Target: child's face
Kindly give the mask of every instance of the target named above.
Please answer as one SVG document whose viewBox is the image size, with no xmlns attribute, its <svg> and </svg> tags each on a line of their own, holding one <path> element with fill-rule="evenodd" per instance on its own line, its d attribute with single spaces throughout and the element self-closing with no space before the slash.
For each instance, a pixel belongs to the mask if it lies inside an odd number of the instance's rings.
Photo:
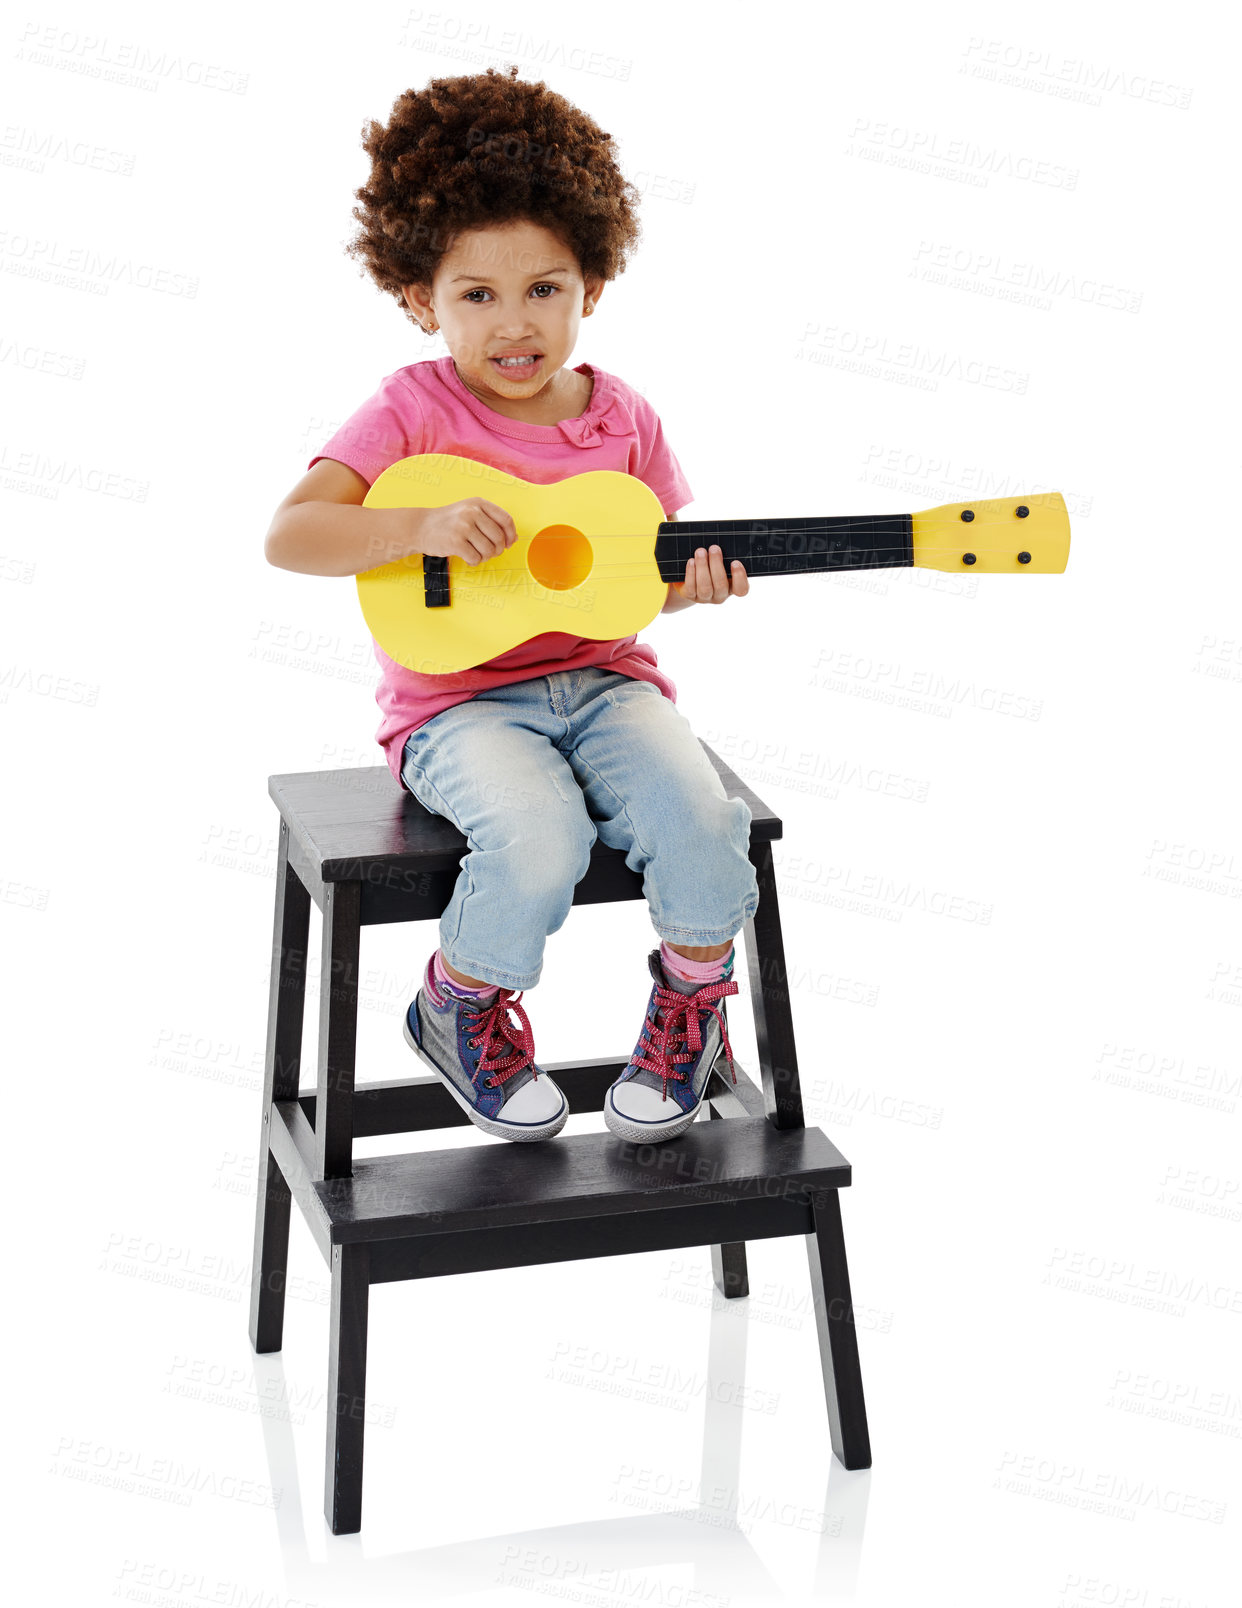
<svg viewBox="0 0 1242 1608">
<path fill-rule="evenodd" d="M 510 403 L 551 399 L 558 388 L 552 382 L 573 353 L 585 302 L 597 303 L 604 283 L 597 278 L 585 282 L 574 254 L 552 231 L 528 221 L 468 231 L 457 236 L 438 267 L 429 299 L 425 287 L 405 286 L 406 302 L 425 323 L 437 322 L 465 385 L 485 402 L 494 398 Z M 496 360 L 505 354 L 538 354 L 533 362 L 503 366 Z"/>
</svg>

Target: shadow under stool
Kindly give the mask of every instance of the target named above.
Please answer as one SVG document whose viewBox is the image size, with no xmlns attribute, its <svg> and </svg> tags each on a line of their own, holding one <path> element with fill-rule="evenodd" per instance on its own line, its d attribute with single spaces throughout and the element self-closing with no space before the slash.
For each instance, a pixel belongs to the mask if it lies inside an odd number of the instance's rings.
<svg viewBox="0 0 1242 1608">
<path fill-rule="evenodd" d="M 782 836 L 781 820 L 703 743 L 729 797 L 742 797 L 752 812 L 749 856 L 758 876 L 759 904 L 744 933 L 758 1060 L 758 1083 L 735 1060 L 736 1086 L 721 1052 L 709 1076 L 703 1119 L 666 1144 L 636 1144 L 615 1138 L 602 1124 L 604 1093 L 629 1063 L 629 1053 L 545 1065 L 575 1113 L 600 1113 L 600 1130 L 530 1144 L 484 1139 L 478 1145 L 354 1160 L 353 1139 L 471 1124 L 436 1074 L 358 1084 L 355 1063 L 361 928 L 370 924 L 440 920 L 469 845 L 461 831 L 398 787 L 385 765 L 270 776 L 280 824 L 249 1333 L 259 1354 L 281 1350 L 292 1199 L 331 1270 L 325 1512 L 333 1534 L 357 1533 L 361 1522 L 368 1302 L 372 1283 L 709 1245 L 715 1284 L 727 1299 L 748 1295 L 746 1241 L 800 1234 L 805 1238 L 833 1452 L 847 1470 L 870 1468 L 871 1457 L 838 1190 L 851 1184 L 850 1165 L 821 1130 L 804 1124 L 771 843 Z M 641 875 L 597 839 L 573 905 L 644 898 Z M 316 1082 L 303 1091 L 300 1078 L 311 899 L 322 914 Z"/>
</svg>

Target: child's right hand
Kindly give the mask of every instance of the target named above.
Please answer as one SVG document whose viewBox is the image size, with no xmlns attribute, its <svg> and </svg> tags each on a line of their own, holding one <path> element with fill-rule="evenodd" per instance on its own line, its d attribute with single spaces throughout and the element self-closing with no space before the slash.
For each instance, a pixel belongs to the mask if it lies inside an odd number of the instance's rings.
<svg viewBox="0 0 1242 1608">
<path fill-rule="evenodd" d="M 431 556 L 457 556 L 473 566 L 502 552 L 517 540 L 513 519 L 503 508 L 480 497 L 472 497 L 440 507 L 421 509 L 417 533 L 418 551 Z"/>
</svg>

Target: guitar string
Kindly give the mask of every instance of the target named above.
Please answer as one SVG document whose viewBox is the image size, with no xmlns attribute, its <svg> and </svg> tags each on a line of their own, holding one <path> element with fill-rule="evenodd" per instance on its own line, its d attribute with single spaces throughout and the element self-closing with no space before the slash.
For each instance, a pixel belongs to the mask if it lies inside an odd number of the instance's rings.
<svg viewBox="0 0 1242 1608">
<path fill-rule="evenodd" d="M 876 562 L 877 550 L 853 563 L 836 554 L 834 562 L 806 562 L 804 554 L 770 555 L 781 558 L 780 566 L 767 570 L 739 559 L 748 578 L 765 579 L 780 575 L 853 572 L 866 570 L 940 568 L 926 561 L 935 558 L 953 558 L 963 573 L 969 574 L 976 566 L 961 564 L 961 555 L 973 549 L 962 546 L 942 549 L 917 548 L 913 562 L 906 558 L 904 547 L 881 550 L 894 556 L 894 562 Z M 595 564 L 571 587 L 547 590 L 569 590 L 588 584 L 593 577 L 615 580 L 650 577 L 653 572 L 668 582 L 683 582 L 686 568 L 679 560 L 657 560 L 654 556 L 639 563 L 604 562 Z M 535 578 L 526 566 L 512 565 L 486 571 L 489 559 L 472 565 L 452 554 L 460 568 L 450 571 L 450 585 L 493 591 L 507 584 L 506 577 Z M 409 564 L 404 576 L 384 577 L 385 581 L 421 586 L 426 578 L 422 569 Z M 1038 561 L 1037 542 L 1018 551 L 1032 551 L 1032 564 Z M 988 558 L 997 554 L 976 554 L 976 562 L 985 565 Z M 731 561 L 720 556 L 726 574 L 731 574 Z M 1025 564 L 1017 572 L 1042 573 Z M 662 566 L 675 565 L 676 574 L 667 574 Z"/>
<path fill-rule="evenodd" d="M 934 569 L 941 573 L 956 573 L 952 570 L 945 571 L 934 565 L 920 564 L 868 564 L 824 566 L 785 566 L 778 570 L 766 572 L 745 571 L 747 580 L 767 580 L 786 575 L 825 575 L 895 570 Z M 468 572 L 456 578 L 450 577 L 450 591 L 463 589 L 482 592 L 494 592 L 506 589 L 504 581 L 474 580 Z M 633 578 L 650 577 L 672 585 L 684 585 L 684 571 L 673 577 L 660 573 L 653 576 L 649 568 L 633 571 Z M 581 580 L 563 588 L 544 587 L 551 594 L 578 590 L 589 585 L 597 571 L 593 570 Z M 1060 571 L 1044 571 L 1030 565 L 1021 565 L 1013 574 L 1064 573 Z M 997 573 L 977 566 L 964 565 L 959 572 L 964 575 Z M 613 573 L 606 577 L 610 580 L 622 580 L 632 577 Z M 422 588 L 423 577 L 418 575 L 412 583 Z M 734 573 L 726 567 L 726 578 Z"/>
<path fill-rule="evenodd" d="M 708 532 L 699 532 L 695 526 L 715 528 L 731 525 L 742 528 L 723 529 L 722 537 L 743 539 L 768 535 L 787 537 L 805 535 L 845 538 L 873 531 L 879 523 L 908 517 L 900 515 L 859 516 L 825 525 L 822 521 L 799 524 L 782 520 L 710 521 L 675 523 L 671 529 L 662 532 L 622 533 L 613 532 L 579 533 L 584 539 L 594 542 L 617 540 L 631 541 L 644 540 L 672 543 L 682 536 L 694 536 L 695 545 L 706 545 L 711 538 Z M 987 516 L 960 524 L 963 537 L 986 530 L 998 530 L 1003 527 L 1018 537 L 1039 527 L 1040 521 L 1018 521 L 1012 516 Z M 1051 515 L 1058 527 L 1068 523 L 1057 509 Z M 538 531 L 529 540 L 537 539 Z"/>
<path fill-rule="evenodd" d="M 938 565 L 924 563 L 906 564 L 857 563 L 832 565 L 786 565 L 777 570 L 766 571 L 744 568 L 747 580 L 765 580 L 784 575 L 826 575 L 902 569 L 934 569 L 941 573 L 956 573 L 958 568 L 942 571 Z M 647 566 L 631 571 L 610 570 L 602 579 L 619 582 L 631 579 L 654 578 L 670 584 L 684 584 L 685 571 L 670 575 Z M 501 591 L 507 583 L 501 578 L 476 579 L 470 567 L 456 577 L 450 573 L 449 587 L 481 591 Z M 549 587 L 532 576 L 528 577 L 551 592 L 575 590 L 589 585 L 593 577 L 599 577 L 599 566 L 580 579 L 566 587 Z M 983 565 L 961 565 L 960 574 L 996 573 Z M 1064 573 L 1041 570 L 1033 559 L 1031 564 L 1020 565 L 1013 573 Z M 425 577 L 411 572 L 409 584 L 421 588 Z M 521 582 L 528 578 L 525 571 L 501 572 L 516 575 Z M 735 573 L 726 564 L 725 577 Z M 403 584 L 399 579 L 386 584 Z"/>
</svg>

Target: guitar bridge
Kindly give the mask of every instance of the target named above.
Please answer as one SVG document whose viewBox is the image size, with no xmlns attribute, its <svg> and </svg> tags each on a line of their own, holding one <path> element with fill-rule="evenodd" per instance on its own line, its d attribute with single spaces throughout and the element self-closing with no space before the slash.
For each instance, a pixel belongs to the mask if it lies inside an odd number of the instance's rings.
<svg viewBox="0 0 1242 1608">
<path fill-rule="evenodd" d="M 448 560 L 447 556 L 423 555 L 424 589 L 424 601 L 427 608 L 447 607 L 450 603 Z"/>
</svg>

